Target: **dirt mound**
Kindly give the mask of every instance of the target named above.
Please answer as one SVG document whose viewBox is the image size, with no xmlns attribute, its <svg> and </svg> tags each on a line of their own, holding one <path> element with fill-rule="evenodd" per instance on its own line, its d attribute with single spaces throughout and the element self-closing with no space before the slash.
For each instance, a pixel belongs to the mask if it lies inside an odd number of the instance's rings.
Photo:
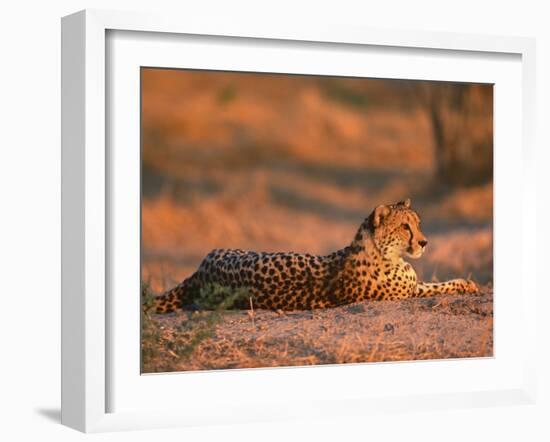
<svg viewBox="0 0 550 442">
<path fill-rule="evenodd" d="M 155 372 L 289 366 L 475 357 L 490 357 L 493 352 L 493 291 L 487 288 L 478 295 L 444 296 L 430 298 L 357 303 L 332 309 L 284 313 L 268 311 L 182 312 L 169 315 L 151 315 L 144 320 L 142 346 L 142 372 Z"/>
</svg>

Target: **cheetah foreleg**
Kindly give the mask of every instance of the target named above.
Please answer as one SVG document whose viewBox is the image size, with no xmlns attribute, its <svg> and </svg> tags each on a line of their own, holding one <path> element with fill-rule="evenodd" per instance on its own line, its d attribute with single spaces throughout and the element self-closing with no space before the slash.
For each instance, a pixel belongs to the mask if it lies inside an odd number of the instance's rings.
<svg viewBox="0 0 550 442">
<path fill-rule="evenodd" d="M 434 283 L 419 282 L 417 285 L 416 294 L 417 297 L 426 297 L 447 294 L 474 293 L 478 293 L 479 289 L 476 284 L 476 283 L 470 280 L 458 279 L 454 279 L 449 281 Z"/>
</svg>

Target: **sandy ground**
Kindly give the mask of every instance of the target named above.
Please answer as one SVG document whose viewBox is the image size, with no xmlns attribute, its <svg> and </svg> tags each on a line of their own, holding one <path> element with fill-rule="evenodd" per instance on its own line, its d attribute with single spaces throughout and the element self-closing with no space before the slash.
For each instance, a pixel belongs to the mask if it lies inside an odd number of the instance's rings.
<svg viewBox="0 0 550 442">
<path fill-rule="evenodd" d="M 479 295 L 444 296 L 400 301 L 363 302 L 331 309 L 286 313 L 258 310 L 254 311 L 198 312 L 181 312 L 168 315 L 151 315 L 144 320 L 144 328 L 142 372 L 158 372 L 330 364 L 477 357 L 490 357 L 493 352 L 493 291 L 486 287 Z"/>
</svg>

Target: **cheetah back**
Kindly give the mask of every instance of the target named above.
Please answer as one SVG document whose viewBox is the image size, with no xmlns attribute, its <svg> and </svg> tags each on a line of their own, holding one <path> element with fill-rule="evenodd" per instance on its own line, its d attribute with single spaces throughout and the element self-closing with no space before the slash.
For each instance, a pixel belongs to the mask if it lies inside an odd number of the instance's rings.
<svg viewBox="0 0 550 442">
<path fill-rule="evenodd" d="M 197 276 L 202 284 L 215 283 L 232 288 L 245 287 L 249 290 L 256 308 L 295 310 L 327 307 L 338 305 L 337 288 L 333 285 L 337 279 L 340 259 L 344 258 L 342 251 L 326 256 L 320 256 L 290 252 L 284 253 L 251 252 L 238 249 L 217 249 L 206 255 L 197 272 Z M 236 302 L 235 308 L 244 308 L 248 306 L 247 299 Z"/>
</svg>

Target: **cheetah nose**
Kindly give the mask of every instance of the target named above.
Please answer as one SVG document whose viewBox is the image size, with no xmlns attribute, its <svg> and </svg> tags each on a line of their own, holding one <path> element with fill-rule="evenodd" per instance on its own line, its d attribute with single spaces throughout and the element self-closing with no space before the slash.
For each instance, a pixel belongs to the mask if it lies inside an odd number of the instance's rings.
<svg viewBox="0 0 550 442">
<path fill-rule="evenodd" d="M 418 242 L 421 247 L 425 247 L 427 245 L 428 241 L 426 240 L 422 240 L 418 241 Z"/>
</svg>

